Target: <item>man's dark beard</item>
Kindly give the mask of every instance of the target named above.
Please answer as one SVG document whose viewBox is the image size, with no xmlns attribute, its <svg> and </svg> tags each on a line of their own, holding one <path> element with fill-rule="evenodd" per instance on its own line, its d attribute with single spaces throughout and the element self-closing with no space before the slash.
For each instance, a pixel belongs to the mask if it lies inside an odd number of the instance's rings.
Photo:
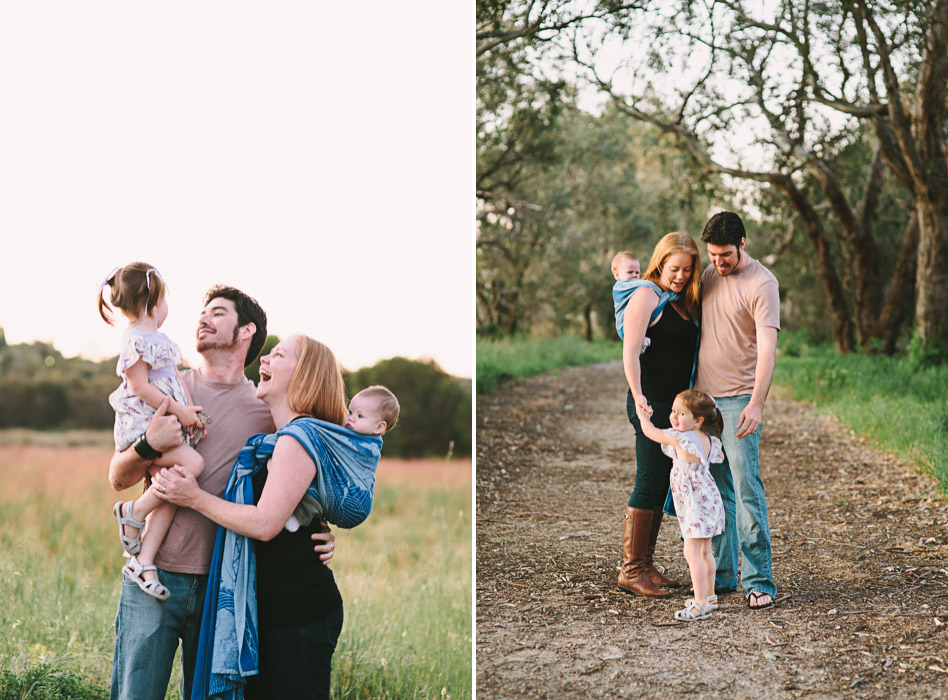
<svg viewBox="0 0 948 700">
<path fill-rule="evenodd" d="M 202 352 L 206 350 L 217 349 L 223 349 L 228 350 L 237 347 L 239 326 L 235 326 L 232 338 L 230 344 L 225 344 L 215 343 L 210 339 L 199 340 L 197 344 L 197 351 Z"/>
</svg>

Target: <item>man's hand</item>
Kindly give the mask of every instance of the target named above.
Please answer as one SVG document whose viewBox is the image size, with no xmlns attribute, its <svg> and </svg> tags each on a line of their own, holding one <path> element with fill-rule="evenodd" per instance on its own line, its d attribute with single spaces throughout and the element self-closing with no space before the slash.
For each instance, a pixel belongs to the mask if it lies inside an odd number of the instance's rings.
<svg viewBox="0 0 948 700">
<path fill-rule="evenodd" d="M 762 425 L 763 407 L 750 402 L 741 413 L 737 425 L 737 432 L 736 436 L 739 440 L 753 433 Z"/>
<path fill-rule="evenodd" d="M 166 396 L 158 407 L 145 433 L 148 444 L 157 451 L 164 453 L 182 445 L 184 441 L 181 424 L 176 416 L 167 414 L 170 398 Z"/>
<path fill-rule="evenodd" d="M 328 565 L 334 554 L 334 548 L 335 534 L 329 528 L 327 523 L 323 521 L 325 531 L 313 533 L 311 539 L 318 542 L 314 547 L 314 551 L 320 554 L 320 559 L 324 565 Z"/>
</svg>

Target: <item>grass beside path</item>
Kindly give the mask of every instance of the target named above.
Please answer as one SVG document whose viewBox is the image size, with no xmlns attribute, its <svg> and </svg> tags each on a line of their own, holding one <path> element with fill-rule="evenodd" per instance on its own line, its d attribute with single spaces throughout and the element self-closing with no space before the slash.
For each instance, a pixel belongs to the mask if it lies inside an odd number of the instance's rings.
<svg viewBox="0 0 948 700">
<path fill-rule="evenodd" d="M 495 341 L 478 340 L 476 346 L 476 385 L 478 394 L 489 393 L 505 381 L 536 375 L 564 367 L 585 365 L 621 359 L 621 343 L 601 340 L 587 342 L 574 336 L 563 336 L 555 339 L 518 338 Z"/>
<path fill-rule="evenodd" d="M 774 383 L 787 390 L 791 398 L 812 403 L 820 411 L 833 415 L 857 434 L 870 438 L 887 450 L 907 456 L 935 478 L 942 494 L 948 494 L 948 367 L 917 367 L 908 358 L 854 353 L 841 355 L 831 346 L 808 346 L 800 333 L 780 332 L 778 339 L 778 354 Z M 621 358 L 621 344 L 599 340 L 589 344 L 575 337 L 563 337 L 554 340 L 522 339 L 477 342 L 477 390 L 479 394 L 488 393 L 507 380 L 535 375 L 568 366 L 592 364 Z"/>
</svg>

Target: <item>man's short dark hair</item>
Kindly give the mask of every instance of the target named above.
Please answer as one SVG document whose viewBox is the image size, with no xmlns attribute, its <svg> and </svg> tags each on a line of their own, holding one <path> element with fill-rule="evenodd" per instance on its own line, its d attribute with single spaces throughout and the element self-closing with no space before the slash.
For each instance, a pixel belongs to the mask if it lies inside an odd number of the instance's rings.
<svg viewBox="0 0 948 700">
<path fill-rule="evenodd" d="M 255 323 L 256 330 L 253 336 L 245 359 L 244 366 L 248 366 L 254 362 L 261 350 L 267 337 L 267 315 L 255 299 L 235 288 L 224 285 L 215 285 L 206 294 L 204 303 L 205 307 L 215 298 L 222 298 L 230 300 L 234 303 L 238 317 L 238 326 L 242 327 L 250 323 Z"/>
<path fill-rule="evenodd" d="M 744 226 L 740 216 L 733 212 L 723 211 L 712 216 L 703 229 L 701 240 L 706 243 L 718 246 L 726 246 L 733 245 L 739 248 L 742 240 L 746 237 Z"/>
</svg>

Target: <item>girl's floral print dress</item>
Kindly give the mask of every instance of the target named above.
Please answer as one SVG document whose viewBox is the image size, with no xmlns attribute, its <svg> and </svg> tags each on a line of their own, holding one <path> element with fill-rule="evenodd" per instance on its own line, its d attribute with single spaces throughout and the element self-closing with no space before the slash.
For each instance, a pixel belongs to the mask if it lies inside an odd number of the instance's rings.
<svg viewBox="0 0 948 700">
<path fill-rule="evenodd" d="M 724 459 L 722 444 L 719 438 L 711 436 L 710 456 L 706 457 L 693 431 L 679 432 L 670 428 L 663 431 L 676 438 L 683 449 L 702 461 L 693 463 L 677 460 L 674 445 L 662 445 L 663 452 L 673 459 L 670 481 L 677 516 L 683 538 L 708 538 L 724 532 L 724 510 L 720 493 L 709 471 L 710 462 L 721 463 Z"/>
<path fill-rule="evenodd" d="M 149 365 L 148 379 L 150 384 L 183 405 L 187 404 L 185 391 L 175 371 L 176 366 L 182 362 L 181 352 L 177 345 L 162 332 L 145 333 L 132 329 L 123 333 L 122 346 L 117 365 L 116 372 L 124 381 L 108 398 L 115 413 L 114 436 L 117 450 L 125 450 L 147 429 L 155 410 L 132 392 L 124 375 L 125 371 L 141 360 Z"/>
</svg>

